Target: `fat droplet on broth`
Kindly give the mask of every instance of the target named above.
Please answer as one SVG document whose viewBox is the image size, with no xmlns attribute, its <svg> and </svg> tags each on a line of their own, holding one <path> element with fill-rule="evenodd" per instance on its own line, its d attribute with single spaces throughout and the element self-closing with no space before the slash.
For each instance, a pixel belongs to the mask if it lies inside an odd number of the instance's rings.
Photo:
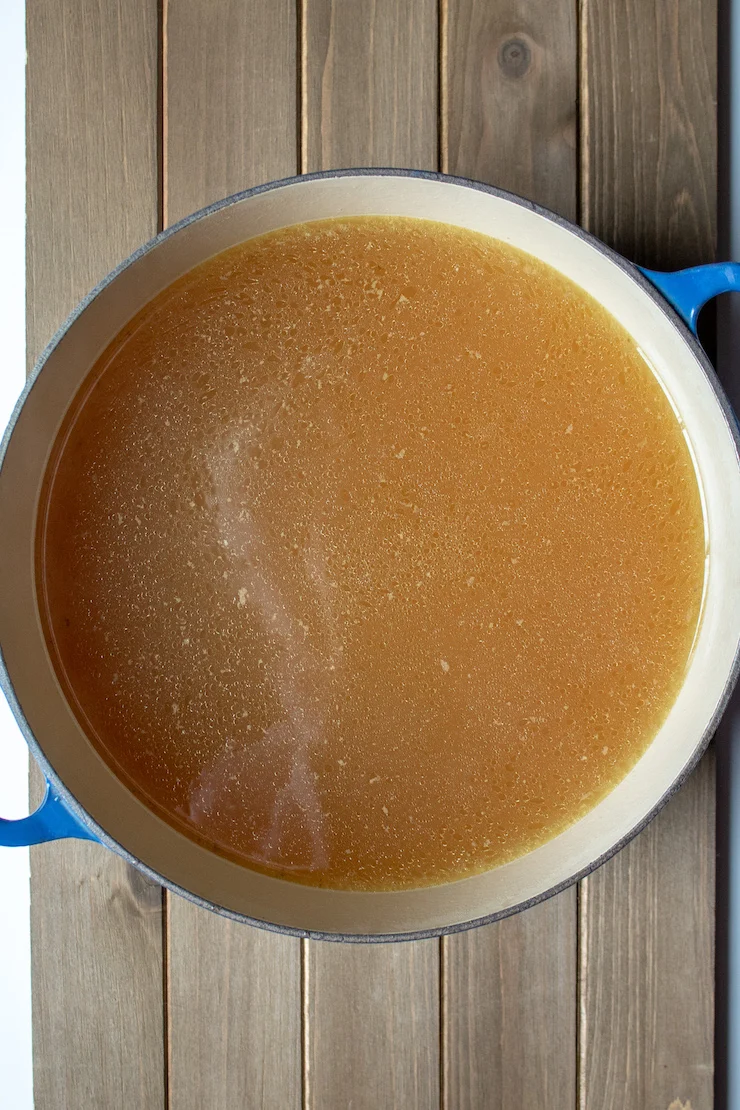
<svg viewBox="0 0 740 1110">
<path fill-rule="evenodd" d="M 470 232 L 408 219 L 356 218 L 287 228 L 213 257 L 162 293 L 124 330 L 90 374 L 99 380 L 66 421 L 47 492 L 43 558 L 46 631 L 62 682 L 99 751 L 133 791 L 185 833 L 249 867 L 312 884 L 349 889 L 393 889 L 445 881 L 501 864 L 556 834 L 597 802 L 634 764 L 662 721 L 680 685 L 698 620 L 704 569 L 704 537 L 699 492 L 682 431 L 643 357 L 616 321 L 562 276 L 510 247 Z"/>
</svg>

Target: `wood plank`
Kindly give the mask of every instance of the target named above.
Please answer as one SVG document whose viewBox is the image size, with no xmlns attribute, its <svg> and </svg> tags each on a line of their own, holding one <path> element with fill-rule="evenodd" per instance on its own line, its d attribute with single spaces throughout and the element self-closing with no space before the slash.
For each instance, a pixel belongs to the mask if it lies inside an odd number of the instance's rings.
<svg viewBox="0 0 740 1110">
<path fill-rule="evenodd" d="M 575 907 L 572 891 L 502 922 L 448 939 L 443 960 L 443 1007 L 445 1015 L 443 1074 L 445 1082 L 445 1107 L 457 1110 L 541 1106 L 549 1108 L 575 1108 L 576 1046 L 575 1003 L 576 964 Z"/>
<path fill-rule="evenodd" d="M 65 841 L 32 850 L 31 903 L 34 1093 L 36 1110 L 77 1110 L 82 1106 L 108 1107 L 123 1106 L 144 1110 L 165 1107 L 162 984 L 162 900 L 160 888 L 101 846 Z"/>
<path fill-rule="evenodd" d="M 258 1107 L 264 1110 L 287 1110 L 301 1106 L 301 1075 L 300 942 L 229 921 L 169 895 L 169 1008 L 170 1042 L 169 1110 L 230 1110 L 234 1107 Z"/>
<path fill-rule="evenodd" d="M 621 854 L 582 884 L 581 941 L 581 1104 L 584 1110 L 637 1106 L 711 1107 L 713 1062 L 714 760 L 712 752 L 658 819 Z M 671 0 L 588 0 L 582 27 L 582 212 L 587 227 L 639 263 L 668 268 L 712 260 L 715 250 L 716 202 L 716 0 L 698 0 L 693 5 Z"/>
<path fill-rule="evenodd" d="M 164 209 L 171 223 L 203 205 L 260 182 L 297 172 L 297 60 L 294 0 L 254 0 L 248 6 L 235 0 L 168 0 L 164 68 L 166 82 L 165 175 Z M 229 922 L 176 897 L 168 895 L 169 1110 L 223 1110 L 244 1106 L 288 1110 L 301 1105 L 301 942 Z"/>
<path fill-rule="evenodd" d="M 443 939 L 443 1083 L 447 1110 L 481 1110 L 485 1107 L 546 1106 L 552 1110 L 576 1105 L 576 991 L 577 901 L 575 887 L 536 908 L 491 926 Z M 449 173 L 473 177 L 513 190 L 573 218 L 576 212 L 577 182 L 575 127 L 577 77 L 575 4 L 552 5 L 548 0 L 508 0 L 492 5 L 484 0 L 448 0 L 445 16 L 443 161 Z"/>
<path fill-rule="evenodd" d="M 157 26 L 156 5 L 148 0 L 125 0 L 103 7 L 95 0 L 39 0 L 27 7 L 28 97 L 28 350 L 31 363 L 78 300 L 113 266 L 156 231 L 157 207 L 156 121 Z M 64 841 L 31 849 L 33 1034 L 35 1104 L 38 1110 L 75 1110 L 83 1106 L 153 1108 L 164 1106 L 161 891 L 101 846 Z M 35 772 L 31 801 L 40 799 L 41 775 Z"/>
<path fill-rule="evenodd" d="M 38 0 L 27 7 L 27 91 L 27 346 L 30 366 L 75 305 L 106 273 L 157 231 L 157 16 L 155 0 L 120 0 L 106 8 L 94 0 Z"/>
<path fill-rule="evenodd" d="M 298 172 L 296 0 L 209 0 L 208 5 L 196 0 L 167 0 L 165 35 L 165 222 L 170 224 L 205 205 L 259 183 Z"/>
<path fill-rule="evenodd" d="M 304 0 L 304 58 L 303 83 L 306 108 L 303 123 L 304 149 L 303 171 L 358 166 L 386 166 L 437 169 L 437 0 L 417 0 L 412 4 L 402 4 L 394 0 L 374 0 L 360 5 L 349 0 Z"/>
<path fill-rule="evenodd" d="M 430 1110 L 439 1105 L 439 1026 L 438 943 L 433 940 L 381 945 L 341 945 L 323 942 L 309 942 L 306 970 L 307 1034 L 305 1105 L 308 1109 L 376 1110 L 380 1107 Z"/>
<path fill-rule="evenodd" d="M 577 45 L 575 0 L 499 0 L 494 5 L 486 0 L 443 0 L 446 31 L 443 52 L 444 125 L 443 168 L 448 172 L 470 177 L 516 192 L 575 220 L 576 212 L 576 135 Z"/>
<path fill-rule="evenodd" d="M 709 1108 L 713 1105 L 713 1038 L 714 824 L 715 764 L 713 750 L 701 763 L 691 781 L 642 834 L 582 885 L 581 1105 L 587 1110 L 620 1110 L 624 1107 Z"/>
<path fill-rule="evenodd" d="M 656 267 L 674 268 L 713 260 L 716 247 L 716 98 L 717 0 L 699 0 L 688 4 L 680 0 L 586 0 L 581 33 L 582 172 L 581 181 L 582 223 L 636 263 Z"/>
<path fill-rule="evenodd" d="M 437 118 L 437 9 L 434 0 L 405 4 L 382 0 L 360 5 L 347 0 L 304 0 L 303 39 L 303 103 L 304 169 L 326 169 L 352 165 L 396 165 L 436 169 L 438 155 Z M 431 1110 L 439 1103 L 439 1020 L 438 945 L 434 941 L 396 945 L 342 947 L 305 941 L 305 1000 L 307 1017 L 305 1067 L 305 1104 L 308 1110 L 359 1110 L 386 1107 Z"/>
</svg>

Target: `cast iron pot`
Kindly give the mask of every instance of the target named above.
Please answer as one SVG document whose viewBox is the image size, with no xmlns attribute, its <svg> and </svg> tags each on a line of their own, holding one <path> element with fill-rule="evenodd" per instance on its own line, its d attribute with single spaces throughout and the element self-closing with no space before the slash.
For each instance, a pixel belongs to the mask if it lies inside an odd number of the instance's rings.
<svg viewBox="0 0 740 1110">
<path fill-rule="evenodd" d="M 740 469 L 737 426 L 714 373 L 694 334 L 698 311 L 708 298 L 740 285 L 740 264 L 718 264 L 667 274 L 642 271 L 575 226 L 518 197 L 470 181 L 411 171 L 357 170 L 311 175 L 257 187 L 205 209 L 155 238 L 115 270 L 86 298 L 47 348 L 20 398 L 0 449 L 0 637 L 3 689 L 30 747 L 49 783 L 45 800 L 35 814 L 18 821 L 0 821 L 0 844 L 30 844 L 66 836 L 100 841 L 156 881 L 208 908 L 236 919 L 298 935 L 363 941 L 429 936 L 493 921 L 551 895 L 600 864 L 640 830 L 684 780 L 703 752 L 737 676 L 740 633 Z M 259 874 L 209 851 L 156 816 L 118 780 L 86 738 L 58 683 L 42 634 L 34 576 L 34 542 L 39 494 L 50 451 L 65 414 L 97 356 L 142 306 L 186 271 L 216 253 L 259 234 L 296 223 L 338 216 L 378 214 L 427 218 L 485 233 L 533 254 L 584 288 L 627 328 L 650 362 L 686 430 L 702 492 L 707 534 L 707 572 L 701 625 L 685 680 L 667 720 L 637 765 L 605 799 L 569 829 L 527 855 L 483 874 L 434 887 L 396 892 L 362 893 L 317 889 Z"/>
</svg>

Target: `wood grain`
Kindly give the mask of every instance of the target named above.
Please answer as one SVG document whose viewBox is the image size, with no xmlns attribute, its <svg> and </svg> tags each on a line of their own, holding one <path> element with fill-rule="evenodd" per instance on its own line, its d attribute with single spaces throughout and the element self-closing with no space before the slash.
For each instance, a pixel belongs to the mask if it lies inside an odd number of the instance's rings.
<svg viewBox="0 0 740 1110">
<path fill-rule="evenodd" d="M 431 940 L 401 944 L 349 946 L 317 942 L 310 943 L 306 988 L 307 1012 L 306 1107 L 312 1110 L 377 1110 L 381 1107 L 426 1110 L 439 1106 L 438 944 Z"/>
<path fill-rule="evenodd" d="M 165 201 L 166 223 L 172 223 L 205 205 L 259 183 L 298 172 L 296 1 L 292 0 L 179 0 L 167 0 L 164 42 L 165 104 Z"/>
<path fill-rule="evenodd" d="M 354 165 L 394 165 L 436 169 L 438 154 L 437 117 L 437 9 L 433 0 L 404 4 L 389 0 L 373 0 L 359 5 L 348 0 L 305 0 L 303 26 L 303 103 L 304 169 L 326 169 Z M 434 942 L 350 947 L 304 942 L 306 1014 L 305 1095 L 307 1110 L 375 1110 L 379 1107 L 431 1110 L 439 1103 L 438 945 Z"/>
<path fill-rule="evenodd" d="M 716 96 L 717 0 L 585 0 L 581 34 L 582 156 L 581 194 L 584 225 L 637 263 L 658 268 L 676 268 L 714 259 L 716 232 Z"/>
<path fill-rule="evenodd" d="M 446 1110 L 507 1110 L 511 1107 L 575 1108 L 576 1079 L 576 1021 L 575 998 L 576 967 L 575 902 L 573 890 L 500 923 L 447 940 L 443 968 L 445 1025 L 443 1072 Z"/>
<path fill-rule="evenodd" d="M 538 907 L 497 924 L 443 940 L 443 1080 L 446 1110 L 482 1110 L 495 1107 L 541 1106 L 556 1110 L 574 1107 L 576 1092 L 576 996 L 577 900 L 574 888 Z M 539 0 L 504 0 L 494 5 L 481 0 L 449 0 L 446 7 L 443 80 L 445 121 L 443 151 L 448 171 L 503 186 L 573 218 L 576 212 L 577 174 L 575 139 L 577 34 L 574 4 Z"/>
<path fill-rule="evenodd" d="M 162 890 L 103 847 L 64 841 L 32 850 L 32 966 L 34 1091 L 36 1110 L 77 1110 L 81 1107 L 156 1109 L 165 1106 L 162 986 Z"/>
<path fill-rule="evenodd" d="M 301 1064 L 300 951 L 299 942 L 225 920 L 171 896 L 169 941 L 170 969 L 169 1013 L 171 1033 L 170 1110 L 230 1110 L 234 1107 L 258 1107 L 264 1110 L 298 1110 L 301 1105 Z"/>
<path fill-rule="evenodd" d="M 400 3 L 396 0 L 369 0 L 360 4 L 351 0 L 304 0 L 304 171 L 355 166 L 387 166 L 437 169 L 437 0 L 416 0 L 412 3 Z"/>
<path fill-rule="evenodd" d="M 711 752 L 677 797 L 631 845 L 581 885 L 581 1019 L 580 1086 L 582 1110 L 616 1110 L 626 1106 L 711 1108 L 713 1059 L 714 761 Z M 715 251 L 716 201 L 716 0 L 587 0 L 582 23 L 582 211 L 589 229 L 641 264 L 669 268 L 711 260 Z"/>
<path fill-rule="evenodd" d="M 153 0 L 120 0 L 105 6 L 97 0 L 34 0 L 27 9 L 27 313 L 27 348 L 31 366 L 73 307 L 106 273 L 157 231 L 157 12 Z"/>
<path fill-rule="evenodd" d="M 582 904 L 581 1093 L 583 1110 L 621 1110 L 625 1107 L 706 1108 L 713 1106 L 713 1044 L 714 752 L 705 758 L 687 786 L 637 839 L 585 883 Z"/>
<path fill-rule="evenodd" d="M 576 145 L 577 45 L 575 0 L 499 0 L 494 5 L 486 0 L 444 0 L 446 33 L 443 51 L 444 116 L 443 168 L 448 172 L 488 182 L 535 200 L 574 220 L 576 213 Z"/>
<path fill-rule="evenodd" d="M 297 62 L 295 5 L 292 0 L 212 0 L 206 6 L 198 0 L 168 0 L 165 36 L 165 212 L 170 223 L 210 202 L 260 182 L 297 172 Z M 168 895 L 169 1110 L 230 1110 L 234 1106 L 286 1110 L 301 1106 L 301 997 L 300 942 L 229 922 L 176 897 Z"/>
<path fill-rule="evenodd" d="M 32 363 L 75 304 L 110 269 L 156 231 L 157 205 L 156 125 L 157 26 L 155 5 L 146 0 L 124 0 L 105 6 L 93 0 L 38 0 L 28 6 L 27 37 L 28 360 Z M 102 846 L 64 841 L 31 849 L 33 1036 L 35 1103 L 37 1110 L 76 1110 L 84 1106 L 155 1109 L 164 1105 L 161 892 Z M 33 774 L 32 801 L 40 799 L 41 775 Z"/>
</svg>

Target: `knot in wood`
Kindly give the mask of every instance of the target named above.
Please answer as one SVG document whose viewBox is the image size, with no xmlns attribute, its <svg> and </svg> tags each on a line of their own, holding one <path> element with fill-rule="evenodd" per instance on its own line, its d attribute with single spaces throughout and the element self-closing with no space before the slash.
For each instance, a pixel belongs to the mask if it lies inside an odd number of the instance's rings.
<svg viewBox="0 0 740 1110">
<path fill-rule="evenodd" d="M 520 78 L 524 76 L 530 67 L 532 54 L 530 46 L 524 38 L 518 36 L 509 38 L 502 42 L 498 54 L 499 66 L 507 77 L 514 78 Z"/>
</svg>

